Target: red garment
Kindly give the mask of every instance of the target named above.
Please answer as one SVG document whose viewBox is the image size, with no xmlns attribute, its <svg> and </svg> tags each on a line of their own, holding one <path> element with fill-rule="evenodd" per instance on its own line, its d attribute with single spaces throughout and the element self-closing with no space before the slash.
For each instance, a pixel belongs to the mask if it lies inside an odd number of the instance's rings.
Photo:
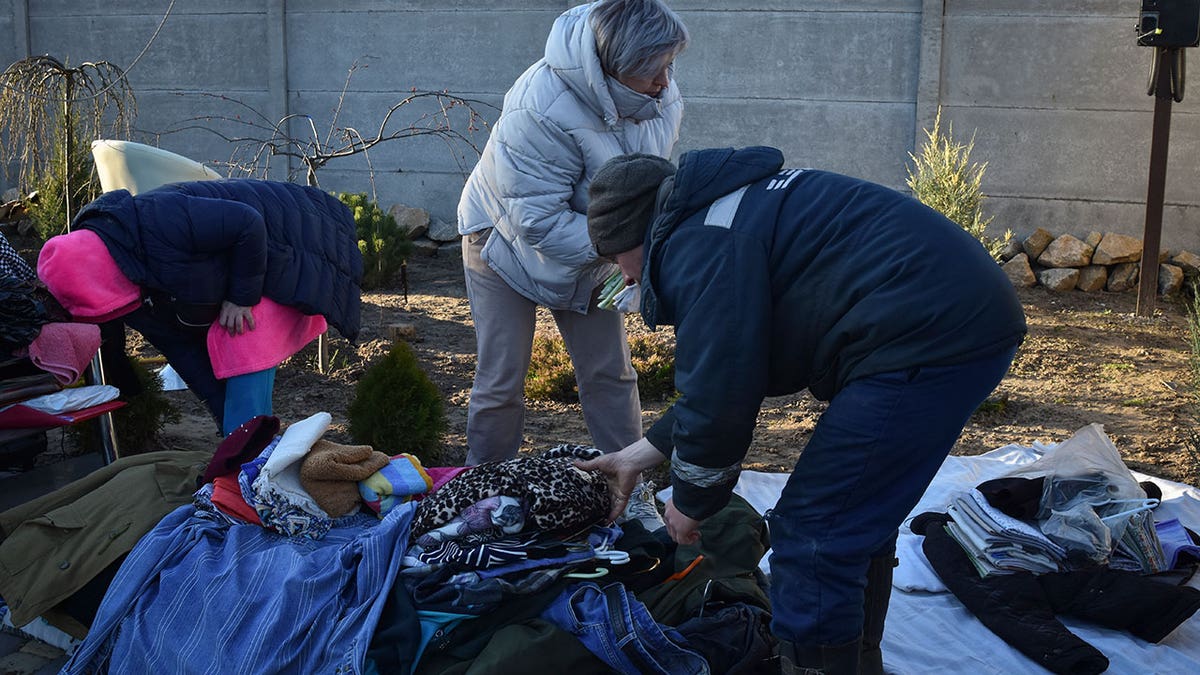
<svg viewBox="0 0 1200 675">
<path fill-rule="evenodd" d="M 224 513 L 252 524 L 262 525 L 261 520 L 255 509 L 247 504 L 244 499 L 235 473 L 216 477 L 213 481 L 212 503 Z"/>
<path fill-rule="evenodd" d="M 105 413 L 124 407 L 127 403 L 117 400 L 112 400 L 104 403 L 74 411 L 57 414 L 51 414 L 20 404 L 12 405 L 0 411 L 0 429 L 44 429 L 70 425 L 93 418 Z"/>
</svg>

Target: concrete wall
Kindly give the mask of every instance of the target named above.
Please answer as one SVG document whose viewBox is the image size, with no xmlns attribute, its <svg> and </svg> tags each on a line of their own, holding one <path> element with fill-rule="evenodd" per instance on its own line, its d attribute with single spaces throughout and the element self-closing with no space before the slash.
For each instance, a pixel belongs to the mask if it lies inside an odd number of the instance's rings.
<svg viewBox="0 0 1200 675">
<path fill-rule="evenodd" d="M 791 165 L 828 168 L 903 188 L 908 158 L 939 106 L 962 140 L 975 133 L 975 159 L 989 162 L 984 184 L 996 228 L 1027 232 L 1038 226 L 1058 232 L 1118 231 L 1140 237 L 1144 213 L 1153 99 L 1145 94 L 1146 72 L 1153 50 L 1136 46 L 1133 27 L 1140 4 L 1132 0 L 1079 0 L 1051 4 L 1038 0 L 739 0 L 672 0 L 693 34 L 693 46 L 676 64 L 687 107 L 679 151 L 712 146 L 767 144 L 782 148 Z M 10 62 L 29 54 L 48 53 L 73 62 L 106 59 L 127 67 L 139 102 L 138 130 L 160 146 L 210 163 L 231 160 L 233 146 L 218 136 L 184 128 L 198 123 L 231 135 L 250 131 L 223 118 L 278 120 L 288 113 L 310 115 L 319 133 L 327 133 L 344 86 L 346 91 L 338 123 L 371 135 L 388 109 L 411 90 L 442 90 L 471 99 L 491 122 L 510 82 L 540 55 L 549 25 L 577 0 L 178 0 L 162 22 L 169 0 L 0 0 L 0 59 Z M 334 160 L 317 174 L 326 189 L 365 191 L 373 187 L 384 204 L 401 201 L 429 209 L 436 219 L 452 220 L 458 192 L 475 156 L 469 147 L 423 138 L 389 142 L 363 157 Z M 1163 245 L 1200 249 L 1200 192 L 1193 187 L 1200 169 L 1200 118 L 1193 98 L 1173 107 Z M 396 111 L 394 129 L 404 128 L 432 109 L 416 103 Z M 271 177 L 287 177 L 288 164 L 276 157 Z M 487 136 L 477 132 L 472 139 L 481 148 Z"/>
</svg>

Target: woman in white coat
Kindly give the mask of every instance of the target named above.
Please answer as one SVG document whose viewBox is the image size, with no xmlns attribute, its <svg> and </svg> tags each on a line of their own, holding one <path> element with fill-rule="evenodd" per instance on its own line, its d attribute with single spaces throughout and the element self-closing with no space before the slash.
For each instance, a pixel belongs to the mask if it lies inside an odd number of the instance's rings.
<svg viewBox="0 0 1200 675">
<path fill-rule="evenodd" d="M 681 20 L 661 0 L 603 0 L 566 11 L 553 24 L 542 59 L 530 66 L 507 92 L 500 117 L 464 189 L 458 211 L 467 292 L 477 337 L 477 366 L 469 404 L 467 428 L 468 464 L 512 458 L 521 446 L 524 418 L 524 382 L 530 363 L 537 305 L 550 309 L 574 365 L 583 412 L 594 445 L 606 453 L 616 451 L 642 438 L 640 404 L 621 312 L 596 309 L 597 288 L 616 268 L 599 258 L 588 237 L 586 222 L 588 189 L 592 176 L 607 160 L 620 154 L 643 153 L 668 157 L 678 137 L 683 105 L 672 75 L 674 58 L 687 46 L 689 35 Z"/>
</svg>

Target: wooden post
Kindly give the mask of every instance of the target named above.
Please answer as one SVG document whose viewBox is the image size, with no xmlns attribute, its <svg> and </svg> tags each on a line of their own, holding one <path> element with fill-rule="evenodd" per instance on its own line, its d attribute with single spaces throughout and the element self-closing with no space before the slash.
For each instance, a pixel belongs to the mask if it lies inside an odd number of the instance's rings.
<svg viewBox="0 0 1200 675">
<path fill-rule="evenodd" d="M 1150 161 L 1138 298 L 1136 312 L 1137 316 L 1150 317 L 1154 315 L 1158 286 L 1159 259 L 1170 127 L 1170 120 L 1173 97 L 1171 82 L 1178 49 L 1157 47 L 1157 61 Z"/>
</svg>

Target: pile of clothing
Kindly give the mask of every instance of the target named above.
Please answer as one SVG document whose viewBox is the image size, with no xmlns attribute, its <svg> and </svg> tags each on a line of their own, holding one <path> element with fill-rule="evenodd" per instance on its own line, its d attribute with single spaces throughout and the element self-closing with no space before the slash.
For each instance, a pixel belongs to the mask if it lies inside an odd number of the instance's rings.
<svg viewBox="0 0 1200 675">
<path fill-rule="evenodd" d="M 1187 578 L 1170 572 L 1180 568 L 1190 576 L 1200 558 L 1200 539 L 1173 519 L 1156 524 L 1152 515 L 1162 493 L 1152 482 L 1138 483 L 1120 461 L 1119 454 L 1098 425 L 1090 425 L 1037 461 L 1009 475 L 982 482 L 969 491 L 952 497 L 944 510 L 919 513 L 910 523 L 911 532 L 924 536 L 921 550 L 941 581 L 982 623 L 1023 654 L 1053 672 L 1080 674 L 1105 672 L 1110 662 L 1101 652 L 1072 633 L 1058 619 L 1059 614 L 1077 617 L 1110 628 L 1126 631 L 1149 642 L 1159 642 L 1200 609 L 1200 590 L 1180 584 Z"/>
<path fill-rule="evenodd" d="M 491 672 L 525 672 L 531 648 L 544 668 L 635 673 L 769 672 L 770 662 L 769 607 L 756 566 L 768 546 L 762 517 L 740 498 L 706 524 L 712 533 L 696 546 L 676 547 L 662 530 L 650 532 L 636 519 L 619 526 L 605 524 L 610 503 L 604 475 L 577 468 L 577 459 L 595 456 L 596 450 L 567 444 L 538 455 L 473 467 L 425 467 L 413 456 L 389 457 L 366 446 L 341 445 L 324 438 L 332 418 L 322 412 L 282 429 L 274 417 L 255 417 L 229 436 L 204 463 L 162 452 L 125 458 L 104 469 L 109 479 L 141 466 L 135 481 L 109 485 L 102 507 L 91 484 L 43 505 L 51 511 L 24 508 L 9 537 L 28 545 L 47 516 L 71 528 L 59 515 L 80 505 L 108 514 L 104 532 L 118 533 L 110 541 L 60 549 L 64 537 L 48 535 L 22 575 L 0 576 L 0 594 L 8 600 L 17 622 L 46 618 L 81 600 L 83 586 L 90 585 L 91 610 L 70 616 L 78 638 L 65 673 L 176 671 L 359 673 L 440 673 L 475 663 Z M 43 563 L 47 558 L 79 563 L 77 584 L 54 584 L 61 571 Z M 125 523 L 128 499 L 143 501 L 143 517 Z M 0 556 L 13 562 L 20 551 L 0 541 Z"/>
</svg>

